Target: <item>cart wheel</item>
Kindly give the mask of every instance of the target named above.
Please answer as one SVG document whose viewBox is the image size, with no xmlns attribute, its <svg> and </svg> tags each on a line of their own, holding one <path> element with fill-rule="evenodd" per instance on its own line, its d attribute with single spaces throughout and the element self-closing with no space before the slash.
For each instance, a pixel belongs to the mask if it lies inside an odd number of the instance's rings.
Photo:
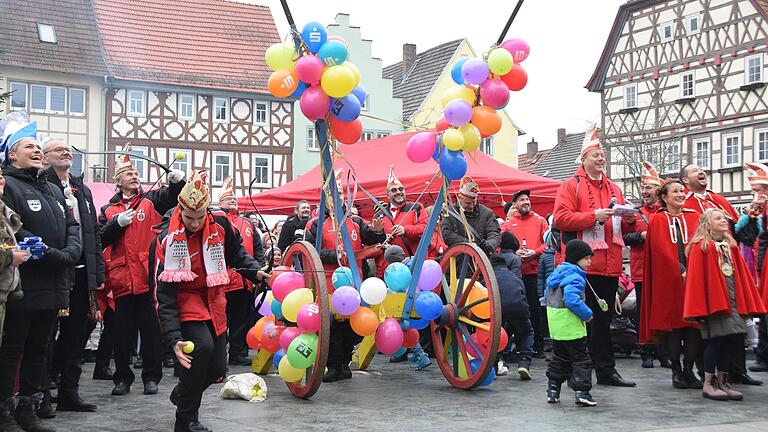
<svg viewBox="0 0 768 432">
<path fill-rule="evenodd" d="M 488 258 L 483 251 L 473 244 L 461 243 L 449 248 L 440 261 L 443 272 L 442 282 L 435 291 L 441 298 L 444 304 L 441 316 L 429 325 L 435 354 L 439 366 L 447 381 L 454 387 L 464 389 L 472 389 L 482 384 L 495 366 L 500 336 L 501 320 L 501 304 L 495 274 Z M 476 299 L 474 303 L 467 302 L 470 289 L 476 281 L 481 283 L 488 289 L 488 297 Z M 490 318 L 481 319 L 473 315 L 470 307 L 486 302 L 490 302 Z M 478 330 L 487 330 L 490 336 L 488 343 L 478 345 L 470 336 Z M 473 357 L 481 361 L 474 372 L 470 366 L 469 346 L 478 354 Z"/>
<path fill-rule="evenodd" d="M 294 383 L 287 383 L 288 388 L 295 397 L 307 399 L 314 395 L 320 386 L 325 372 L 329 348 L 330 328 L 330 309 L 325 276 L 319 255 L 313 245 L 305 241 L 299 241 L 294 243 L 283 253 L 283 262 L 293 266 L 294 271 L 304 274 L 305 286 L 314 292 L 315 301 L 319 304 L 321 315 L 321 326 L 318 332 L 318 345 L 315 363 L 307 369 L 306 375 L 301 381 Z"/>
</svg>

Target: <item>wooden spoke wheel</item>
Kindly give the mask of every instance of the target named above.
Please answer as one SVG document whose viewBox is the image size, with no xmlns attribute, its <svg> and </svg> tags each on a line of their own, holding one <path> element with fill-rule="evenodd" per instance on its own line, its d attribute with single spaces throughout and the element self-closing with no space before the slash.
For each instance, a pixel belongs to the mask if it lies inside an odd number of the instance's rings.
<svg viewBox="0 0 768 432">
<path fill-rule="evenodd" d="M 443 272 L 442 282 L 435 291 L 444 303 L 442 315 L 429 325 L 435 354 L 439 366 L 447 381 L 454 387 L 468 390 L 480 386 L 486 379 L 495 365 L 499 344 L 501 324 L 501 305 L 496 277 L 489 260 L 483 251 L 474 244 L 462 243 L 449 247 L 440 262 Z M 474 298 L 470 301 L 470 291 L 477 281 L 487 289 L 488 295 Z M 488 303 L 489 316 L 481 318 L 472 313 L 472 307 Z M 479 331 L 483 337 L 471 336 Z"/>
<path fill-rule="evenodd" d="M 321 313 L 321 326 L 318 332 L 318 344 L 315 362 L 308 368 L 304 377 L 300 381 L 293 383 L 287 383 L 288 388 L 295 397 L 307 399 L 314 395 L 321 385 L 325 371 L 329 349 L 330 329 L 330 307 L 324 270 L 319 255 L 313 245 L 305 241 L 299 241 L 292 244 L 283 255 L 283 262 L 287 265 L 292 266 L 293 270 L 304 275 L 305 287 L 313 291 L 314 297 L 319 306 Z"/>
</svg>

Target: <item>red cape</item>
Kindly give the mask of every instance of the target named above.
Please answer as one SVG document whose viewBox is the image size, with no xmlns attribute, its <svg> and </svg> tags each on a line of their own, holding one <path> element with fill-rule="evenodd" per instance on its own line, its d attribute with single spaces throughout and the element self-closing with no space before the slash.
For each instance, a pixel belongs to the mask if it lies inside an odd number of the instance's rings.
<svg viewBox="0 0 768 432">
<path fill-rule="evenodd" d="M 697 198 L 690 190 L 686 189 L 687 196 L 684 208 L 691 209 L 701 214 L 709 208 L 718 208 L 724 211 L 733 224 L 739 220 L 739 215 L 727 199 L 707 189 L 707 197 L 704 199 Z"/>
</svg>

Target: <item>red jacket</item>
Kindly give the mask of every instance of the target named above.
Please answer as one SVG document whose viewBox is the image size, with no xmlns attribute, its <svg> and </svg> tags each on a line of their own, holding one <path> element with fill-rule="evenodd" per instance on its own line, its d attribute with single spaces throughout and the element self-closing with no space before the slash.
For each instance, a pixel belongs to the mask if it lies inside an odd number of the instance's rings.
<svg viewBox="0 0 768 432">
<path fill-rule="evenodd" d="M 691 191 L 687 191 L 686 200 L 684 207 L 695 211 L 700 214 L 711 208 L 718 208 L 724 211 L 732 224 L 735 224 L 739 218 L 738 214 L 727 199 L 711 191 L 707 190 L 703 196 L 698 196 Z"/>
<path fill-rule="evenodd" d="M 640 208 L 640 212 L 637 216 L 637 220 L 634 228 L 634 232 L 625 234 L 624 237 L 625 244 L 630 247 L 630 264 L 631 278 L 632 282 L 639 283 L 643 283 L 644 251 L 645 242 L 640 233 L 647 231 L 650 220 L 653 215 L 661 206 L 657 203 L 651 206 L 644 205 Z"/>
<path fill-rule="evenodd" d="M 405 231 L 404 236 L 399 236 L 391 238 L 388 244 L 401 246 L 404 251 L 406 256 L 412 256 L 416 251 L 427 224 L 428 217 L 422 206 L 416 203 L 405 203 L 399 207 L 388 206 L 389 210 L 394 220 L 387 217 L 383 211 L 378 212 L 375 217 L 384 217 L 384 232 L 388 235 L 392 232 L 393 228 L 396 224 L 402 225 Z M 377 277 L 382 278 L 387 265 L 382 252 L 376 256 Z"/>
<path fill-rule="evenodd" d="M 603 174 L 600 180 L 590 179 L 581 165 L 573 177 L 565 181 L 560 187 L 557 193 L 553 211 L 555 224 L 562 233 L 562 249 L 564 254 L 566 241 L 575 238 L 582 239 L 582 231 L 593 228 L 596 222 L 594 213 L 595 209 L 606 208 L 610 205 L 612 198 L 616 198 L 617 204 L 624 204 L 625 200 L 619 187 Z M 612 225 L 609 218 L 603 225 L 605 234 L 604 238 L 609 248 L 596 250 L 591 264 L 586 273 L 591 275 L 618 276 L 622 273 L 622 246 L 614 243 Z M 627 232 L 633 231 L 633 226 L 622 221 L 622 231 Z"/>
<path fill-rule="evenodd" d="M 257 243 L 261 246 L 261 241 L 251 221 L 238 215 L 236 211 L 225 212 L 221 211 L 213 213 L 216 215 L 221 215 L 226 217 L 230 222 L 233 228 L 237 230 L 243 241 L 243 246 L 247 254 L 256 259 L 260 266 L 264 264 L 256 256 Z M 253 284 L 231 268 L 228 271 L 230 280 L 230 284 L 225 288 L 225 292 L 235 291 L 245 288 L 252 292 L 253 288 Z"/>
<path fill-rule="evenodd" d="M 521 273 L 524 275 L 538 274 L 538 266 L 539 256 L 547 249 L 543 239 L 544 235 L 548 229 L 548 224 L 544 218 L 532 211 L 529 215 L 523 217 L 518 213 L 511 219 L 506 221 L 502 227 L 502 231 L 509 231 L 516 236 L 522 249 L 524 239 L 528 249 L 534 250 L 537 253 L 530 259 L 523 261 L 521 269 Z"/>
</svg>

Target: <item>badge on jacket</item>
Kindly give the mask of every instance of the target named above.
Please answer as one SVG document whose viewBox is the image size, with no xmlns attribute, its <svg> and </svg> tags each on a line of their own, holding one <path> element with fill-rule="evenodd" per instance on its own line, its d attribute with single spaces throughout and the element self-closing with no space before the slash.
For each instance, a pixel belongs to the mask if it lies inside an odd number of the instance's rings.
<svg viewBox="0 0 768 432">
<path fill-rule="evenodd" d="M 42 207 L 41 205 L 41 201 L 37 199 L 30 199 L 32 200 L 27 200 L 28 205 L 31 211 L 37 212 L 40 211 Z"/>
</svg>

